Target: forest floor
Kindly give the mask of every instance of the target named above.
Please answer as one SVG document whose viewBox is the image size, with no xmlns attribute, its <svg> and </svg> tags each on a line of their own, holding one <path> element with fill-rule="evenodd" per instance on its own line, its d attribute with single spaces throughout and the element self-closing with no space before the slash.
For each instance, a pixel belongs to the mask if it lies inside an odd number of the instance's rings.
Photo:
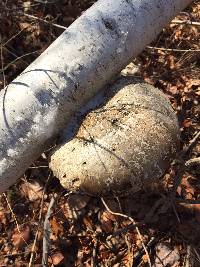
<svg viewBox="0 0 200 267">
<path fill-rule="evenodd" d="M 42 266 L 42 257 L 46 256 L 44 249 L 48 250 L 47 256 L 48 266 L 61 266 L 65 267 L 76 266 L 152 266 L 157 267 L 166 266 L 181 267 L 200 266 L 200 169 L 199 165 L 200 147 L 199 137 L 200 127 L 200 1 L 195 1 L 192 5 L 178 15 L 174 21 L 167 26 L 153 43 L 149 46 L 132 62 L 138 66 L 137 75 L 163 91 L 169 99 L 178 117 L 181 131 L 181 149 L 184 153 L 180 154 L 182 159 L 170 167 L 157 186 L 153 186 L 147 192 L 141 191 L 132 196 L 119 198 L 115 197 L 102 199 L 79 194 L 73 194 L 62 188 L 58 180 L 54 177 L 49 169 L 45 153 L 29 168 L 21 179 L 5 193 L 0 196 L 0 267 L 7 266 Z M 0 90 L 18 75 L 53 42 L 64 30 L 62 26 L 67 27 L 96 1 L 82 0 L 47 0 L 1 0 L 0 5 Z M 48 249 L 43 247 L 43 239 L 46 225 L 51 231 Z M 133 63 L 127 67 L 127 72 L 132 73 Z M 53 204 L 52 209 L 48 212 L 49 204 Z M 188 24 L 184 21 L 198 22 Z"/>
</svg>

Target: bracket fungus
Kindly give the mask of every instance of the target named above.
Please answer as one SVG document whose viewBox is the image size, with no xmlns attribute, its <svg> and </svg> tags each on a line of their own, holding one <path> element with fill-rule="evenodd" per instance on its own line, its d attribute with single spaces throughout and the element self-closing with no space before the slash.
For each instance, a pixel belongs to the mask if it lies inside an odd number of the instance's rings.
<svg viewBox="0 0 200 267">
<path fill-rule="evenodd" d="M 104 93 L 103 99 L 99 106 L 90 111 L 80 123 L 78 129 L 73 137 L 65 137 L 65 141 L 54 151 L 50 157 L 50 166 L 55 176 L 59 178 L 62 185 L 69 190 L 82 190 L 88 193 L 97 194 L 106 194 L 112 191 L 121 194 L 138 191 L 150 183 L 157 180 L 162 176 L 177 152 L 179 145 L 179 130 L 177 118 L 168 100 L 164 94 L 154 87 L 143 82 L 137 82 L 132 78 L 125 77 L 120 79 Z"/>
</svg>

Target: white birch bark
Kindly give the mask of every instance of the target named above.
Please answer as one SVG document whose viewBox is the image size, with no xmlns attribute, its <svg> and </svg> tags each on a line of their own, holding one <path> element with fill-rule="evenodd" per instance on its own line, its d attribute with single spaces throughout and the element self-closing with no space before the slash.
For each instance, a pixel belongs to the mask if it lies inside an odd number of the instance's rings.
<svg viewBox="0 0 200 267">
<path fill-rule="evenodd" d="M 4 191 L 20 177 L 28 167 L 47 147 L 51 139 L 58 134 L 78 109 L 90 99 L 118 73 L 153 40 L 162 29 L 176 14 L 187 6 L 193 0 L 99 0 L 67 29 L 49 48 L 6 88 L 0 92 L 0 192 Z"/>
</svg>

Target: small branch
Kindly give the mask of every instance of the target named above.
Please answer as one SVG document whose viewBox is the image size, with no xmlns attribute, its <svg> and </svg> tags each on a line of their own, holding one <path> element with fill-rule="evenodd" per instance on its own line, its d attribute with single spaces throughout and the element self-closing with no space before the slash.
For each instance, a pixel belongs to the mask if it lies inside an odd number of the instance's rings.
<svg viewBox="0 0 200 267">
<path fill-rule="evenodd" d="M 185 167 L 190 167 L 194 165 L 199 165 L 200 163 L 200 157 L 195 157 L 197 158 L 193 158 L 187 161 L 186 161 L 185 165 L 187 166 Z"/>
<path fill-rule="evenodd" d="M 191 246 L 189 245 L 187 245 L 186 255 L 185 260 L 184 267 L 190 267 L 191 266 L 190 262 L 191 254 Z"/>
<path fill-rule="evenodd" d="M 46 191 L 47 185 L 51 177 L 51 172 L 48 177 L 45 185 L 43 191 L 40 207 L 39 220 L 39 226 L 40 226 L 42 218 L 42 213 L 44 201 L 44 196 Z M 35 237 L 31 250 L 31 254 L 28 267 L 31 267 L 32 265 L 32 264 L 34 257 L 35 248 L 37 241 L 37 240 L 39 233 L 39 229 L 37 229 L 37 231 L 35 235 Z"/>
<path fill-rule="evenodd" d="M 127 264 L 128 262 L 127 266 L 133 266 L 133 248 L 132 244 L 130 240 L 130 238 L 127 232 L 125 235 L 125 240 L 127 247 L 127 252 L 128 260 Z"/>
<path fill-rule="evenodd" d="M 33 23 L 29 23 L 31 24 L 27 26 L 22 29 L 14 35 L 4 43 L 3 42 L 3 47 L 7 45 L 7 44 L 18 36 L 24 31 L 30 27 Z"/>
<path fill-rule="evenodd" d="M 157 240 L 155 237 L 151 237 L 151 238 L 146 245 L 146 248 L 149 249 L 154 245 Z M 134 261 L 137 261 L 141 258 L 145 251 L 143 250 L 145 249 L 142 249 L 136 253 Z"/>
<path fill-rule="evenodd" d="M 195 254 L 196 257 L 195 257 L 198 262 L 200 263 L 200 257 L 199 253 L 198 253 L 196 248 L 193 248 L 193 250 Z"/>
<path fill-rule="evenodd" d="M 179 20 L 175 20 L 177 19 L 173 20 L 172 19 L 171 24 L 181 24 L 195 26 L 200 27 L 200 22 L 196 22 L 188 20 L 183 20 L 185 21 Z"/>
<path fill-rule="evenodd" d="M 97 238 L 95 241 L 94 239 L 94 243 L 92 244 L 94 244 L 92 254 L 91 263 L 91 267 L 95 267 L 98 265 L 96 264 L 97 254 L 98 240 Z"/>
<path fill-rule="evenodd" d="M 2 73 L 6 70 L 13 64 L 19 60 L 20 60 L 25 57 L 30 55 L 33 54 L 40 52 L 40 50 L 36 50 L 38 51 L 32 51 L 34 52 L 27 53 L 21 56 L 20 56 L 8 64 L 1 70 L 0 69 L 0 73 Z"/>
<path fill-rule="evenodd" d="M 29 169 L 33 169 L 44 168 L 49 168 L 49 166 L 30 166 Z"/>
<path fill-rule="evenodd" d="M 178 168 L 177 173 L 174 179 L 174 184 L 171 192 L 169 198 L 169 203 L 173 203 L 173 201 L 175 198 L 176 193 L 179 185 L 180 185 L 182 178 L 183 175 L 187 166 L 186 163 L 187 163 L 184 158 L 185 158 L 187 154 L 191 151 L 196 144 L 200 135 L 200 130 L 189 143 L 181 152 L 178 159 L 178 163 L 179 167 Z"/>
<path fill-rule="evenodd" d="M 173 210 L 178 222 L 179 222 L 180 225 L 181 221 L 181 220 L 175 206 L 173 202 L 172 205 Z"/>
<path fill-rule="evenodd" d="M 178 203 L 183 204 L 187 204 L 191 205 L 200 204 L 200 200 L 199 199 L 193 200 L 195 199 L 183 199 L 175 198 L 175 201 Z"/>
<path fill-rule="evenodd" d="M 4 70 L 4 65 L 3 52 L 3 48 L 2 39 L 0 35 L 0 43 L 1 43 L 0 47 L 0 51 L 1 65 L 1 72 L 3 75 L 3 87 L 7 86 L 6 85 L 6 80 Z"/>
<path fill-rule="evenodd" d="M 156 47 L 148 46 L 145 48 L 153 50 L 159 50 L 169 52 L 184 52 L 182 53 L 189 52 L 200 52 L 200 49 L 176 49 L 170 48 Z"/>
<path fill-rule="evenodd" d="M 160 210 L 159 207 L 163 205 L 164 199 L 162 198 L 160 198 L 153 206 L 150 210 L 146 215 L 143 221 L 141 222 L 140 222 L 133 224 L 129 224 L 129 225 L 114 232 L 109 234 L 110 235 L 115 236 L 120 235 L 126 233 L 127 233 L 127 231 L 136 229 L 136 227 L 144 226 L 145 224 L 150 222 L 156 212 L 156 210 Z"/>
<path fill-rule="evenodd" d="M 24 238 L 20 230 L 20 229 L 15 213 L 14 213 L 12 208 L 5 193 L 3 193 L 3 197 L 4 196 L 10 211 L 12 216 L 14 220 L 18 231 L 20 236 L 26 245 L 28 245 L 28 244 Z"/>
<path fill-rule="evenodd" d="M 43 244 L 43 249 L 42 262 L 42 266 L 44 267 L 48 267 L 48 255 L 50 243 L 50 239 L 51 229 L 49 219 L 53 211 L 52 210 L 55 203 L 55 201 L 57 196 L 56 193 L 53 197 L 52 195 L 51 201 L 50 201 L 48 209 L 44 223 L 44 227 Z"/>
<path fill-rule="evenodd" d="M 5 50 L 10 54 L 16 58 L 20 57 L 14 53 L 8 49 L 8 48 L 4 46 L 3 49 Z M 25 63 L 26 64 L 28 63 L 24 60 L 22 59 L 21 58 L 21 62 Z"/>
<path fill-rule="evenodd" d="M 39 21 L 52 26 L 65 30 L 67 29 L 67 27 L 57 24 L 53 23 L 38 17 L 25 13 L 23 13 L 23 15 L 29 18 Z"/>
<path fill-rule="evenodd" d="M 200 137 L 200 131 L 198 131 L 191 141 L 189 143 L 183 150 L 181 154 L 182 158 L 183 157 L 193 149 L 197 142 Z"/>
<path fill-rule="evenodd" d="M 103 204 L 107 210 L 107 211 L 116 216 L 124 217 L 125 218 L 131 221 L 134 226 L 136 224 L 135 220 L 131 217 L 127 215 L 121 213 L 117 213 L 110 210 L 110 209 L 107 205 L 104 199 L 101 196 L 101 200 Z M 148 261 L 148 263 L 150 267 L 152 266 L 151 263 L 149 255 L 146 247 L 143 241 L 143 239 L 138 227 L 136 226 L 135 228 L 139 237 L 143 248 L 146 254 Z"/>
<path fill-rule="evenodd" d="M 49 4 L 54 4 L 60 1 L 61 0 L 52 0 L 54 1 L 46 0 L 34 0 L 37 2 L 41 4 L 46 4 L 44 5 Z"/>
</svg>

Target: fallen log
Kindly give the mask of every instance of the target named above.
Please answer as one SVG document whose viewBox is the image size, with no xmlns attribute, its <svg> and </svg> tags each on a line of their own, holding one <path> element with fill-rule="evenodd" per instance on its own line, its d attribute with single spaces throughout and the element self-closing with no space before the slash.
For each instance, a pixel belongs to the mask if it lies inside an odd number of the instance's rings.
<svg viewBox="0 0 200 267">
<path fill-rule="evenodd" d="M 133 57 L 137 56 L 157 35 L 168 22 L 181 10 L 185 8 L 193 0 L 117 0 L 99 0 L 67 29 L 54 43 L 19 76 L 4 89 L 0 93 L 0 192 L 4 191 L 17 180 L 37 157 L 47 148 L 53 138 L 61 131 L 77 110 L 90 99 L 125 67 Z"/>
</svg>

